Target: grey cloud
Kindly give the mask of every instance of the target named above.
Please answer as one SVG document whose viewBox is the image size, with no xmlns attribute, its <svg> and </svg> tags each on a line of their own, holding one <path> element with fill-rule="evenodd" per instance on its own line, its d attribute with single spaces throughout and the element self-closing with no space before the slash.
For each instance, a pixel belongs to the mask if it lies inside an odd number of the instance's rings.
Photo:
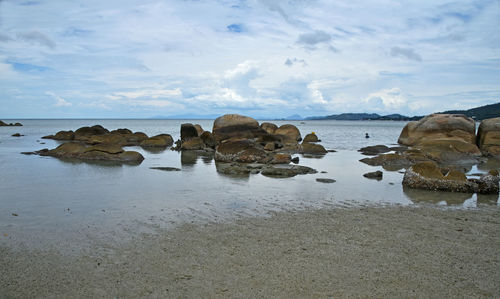
<svg viewBox="0 0 500 299">
<path fill-rule="evenodd" d="M 308 65 L 304 59 L 300 59 L 294 58 L 293 59 L 287 58 L 287 59 L 284 64 L 287 66 L 292 67 L 294 64 L 301 63 L 303 67 L 307 66 Z"/>
<path fill-rule="evenodd" d="M 331 35 L 325 32 L 320 30 L 316 30 L 315 32 L 311 33 L 306 33 L 299 35 L 297 42 L 298 44 L 302 44 L 310 46 L 317 45 L 315 44 L 329 42 L 331 39 Z"/>
<path fill-rule="evenodd" d="M 0 33 L 0 42 L 7 42 L 12 40 L 12 38 L 5 34 Z"/>
<path fill-rule="evenodd" d="M 422 57 L 417 53 L 413 50 L 415 49 L 407 48 L 393 47 L 391 50 L 391 56 L 395 57 L 400 56 L 404 57 L 411 60 L 418 61 L 422 61 Z"/>
<path fill-rule="evenodd" d="M 55 42 L 50 39 L 49 37 L 42 33 L 38 31 L 30 31 L 26 32 L 20 33 L 17 34 L 18 38 L 31 43 L 37 43 L 43 46 L 45 46 L 52 49 L 56 47 L 56 46 Z"/>
</svg>

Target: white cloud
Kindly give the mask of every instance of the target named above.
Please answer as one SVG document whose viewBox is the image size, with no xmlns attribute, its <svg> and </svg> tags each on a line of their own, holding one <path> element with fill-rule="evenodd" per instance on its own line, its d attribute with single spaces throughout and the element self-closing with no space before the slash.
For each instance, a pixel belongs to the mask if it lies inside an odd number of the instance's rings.
<svg viewBox="0 0 500 299">
<path fill-rule="evenodd" d="M 372 106 L 373 108 L 383 110 L 396 110 L 401 108 L 405 106 L 407 102 L 399 88 L 395 87 L 395 88 L 381 90 L 370 94 L 364 99 L 364 102 Z"/>
<path fill-rule="evenodd" d="M 45 92 L 45 94 L 50 96 L 56 100 L 56 102 L 54 105 L 54 106 L 59 107 L 67 107 L 72 106 L 72 103 L 68 102 L 64 99 L 61 97 L 50 91 Z"/>
</svg>

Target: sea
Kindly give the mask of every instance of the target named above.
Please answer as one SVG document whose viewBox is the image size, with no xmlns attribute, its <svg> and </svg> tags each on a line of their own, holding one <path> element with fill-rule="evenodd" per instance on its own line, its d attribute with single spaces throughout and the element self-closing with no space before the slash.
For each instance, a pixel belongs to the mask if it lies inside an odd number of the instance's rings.
<svg viewBox="0 0 500 299">
<path fill-rule="evenodd" d="M 121 165 L 105 163 L 68 162 L 51 157 L 20 154 L 45 148 L 56 148 L 61 142 L 40 138 L 64 130 L 75 130 L 81 127 L 99 124 L 110 130 L 122 128 L 143 132 L 150 136 L 164 133 L 171 134 L 175 141 L 180 138 L 180 127 L 182 123 L 200 124 L 205 130 L 212 130 L 213 120 L 94 119 L 53 119 L 47 120 L 9 119 L 4 122 L 21 122 L 23 127 L 0 127 L 0 245 L 23 248 L 54 248 L 71 252 L 79 251 L 88 244 L 100 244 L 104 246 L 110 242 L 122 242 L 143 233 L 154 233 L 160 229 L 167 229 L 188 224 L 200 225 L 230 221 L 244 217 L 267 217 L 279 211 L 299 211 L 311 209 L 396 205 L 434 205 L 440 208 L 467 209 L 499 205 L 498 195 L 490 196 L 405 189 L 402 185 L 403 171 L 389 171 L 359 162 L 364 156 L 356 150 L 369 145 L 397 145 L 397 139 L 406 122 L 390 121 L 341 121 L 327 120 L 305 121 L 271 121 L 279 125 L 290 123 L 298 127 L 302 136 L 315 131 L 326 149 L 337 151 L 318 158 L 299 155 L 299 164 L 315 168 L 319 173 L 285 178 L 277 178 L 254 174 L 243 176 L 225 175 L 217 172 L 213 158 L 209 155 L 169 150 L 150 151 L 134 146 L 125 148 L 139 152 L 146 158 L 140 165 Z M 383 170 L 383 179 L 379 181 L 363 177 L 363 173 Z M 487 167 L 475 166 L 467 170 L 469 175 L 489 171 Z M 156 170 L 150 167 L 176 167 L 182 170 L 171 172 Z M 317 182 L 315 178 L 329 178 L 337 181 L 329 184 Z M 22 137 L 11 137 L 15 133 L 21 133 Z M 370 138 L 364 138 L 367 132 Z"/>
</svg>

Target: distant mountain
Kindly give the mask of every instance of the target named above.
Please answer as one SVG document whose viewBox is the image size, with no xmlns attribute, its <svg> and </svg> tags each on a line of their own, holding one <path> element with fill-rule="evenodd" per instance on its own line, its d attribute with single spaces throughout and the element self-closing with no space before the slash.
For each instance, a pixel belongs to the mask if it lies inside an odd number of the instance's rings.
<svg viewBox="0 0 500 299">
<path fill-rule="evenodd" d="M 307 120 L 383 120 L 402 121 L 419 120 L 424 116 L 415 116 L 411 117 L 399 114 L 393 114 L 382 116 L 378 114 L 374 113 L 371 114 L 367 113 L 341 113 L 343 114 L 338 114 L 326 116 L 317 116 L 304 118 Z M 467 110 L 452 110 L 436 113 L 443 114 L 463 114 L 476 120 L 481 120 L 489 118 L 500 117 L 500 102 L 495 104 L 487 105 Z"/>
<path fill-rule="evenodd" d="M 497 117 L 500 117 L 500 103 L 495 103 L 497 104 L 492 104 L 466 110 L 451 110 L 439 113 L 446 114 L 464 114 L 469 117 L 473 118 L 476 120 L 480 120 Z"/>
</svg>

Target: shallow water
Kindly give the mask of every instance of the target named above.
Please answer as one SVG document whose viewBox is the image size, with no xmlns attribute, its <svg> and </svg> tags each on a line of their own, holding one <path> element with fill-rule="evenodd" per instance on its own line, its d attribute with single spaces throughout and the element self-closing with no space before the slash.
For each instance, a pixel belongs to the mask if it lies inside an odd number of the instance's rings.
<svg viewBox="0 0 500 299">
<path fill-rule="evenodd" d="M 363 146 L 379 144 L 394 145 L 405 122 L 339 121 L 274 122 L 278 124 L 291 123 L 297 125 L 303 135 L 315 131 L 327 149 L 338 150 L 321 158 L 300 157 L 300 164 L 328 172 L 289 178 L 270 178 L 259 174 L 246 176 L 228 176 L 217 173 L 213 157 L 187 152 L 181 153 L 169 150 L 149 152 L 139 147 L 127 147 L 144 155 L 145 160 L 138 166 L 63 161 L 50 157 L 20 155 L 20 152 L 56 147 L 59 142 L 39 138 L 63 130 L 75 130 L 79 127 L 100 124 L 109 129 L 125 128 L 144 132 L 150 136 L 166 132 L 178 140 L 180 124 L 185 122 L 200 123 L 206 130 L 211 130 L 213 120 L 20 120 L 24 127 L 0 127 L 0 244 L 45 244 L 78 248 L 90 238 L 104 243 L 111 238 L 121 239 L 138 233 L 188 222 L 210 222 L 250 215 L 266 215 L 271 211 L 322 207 L 331 205 L 398 204 L 427 203 L 460 207 L 474 207 L 480 204 L 496 205 L 499 197 L 402 189 L 401 183 L 403 174 L 397 171 L 384 171 L 384 178 L 380 181 L 363 178 L 362 173 L 383 169 L 358 162 L 363 156 L 356 151 Z M 177 173 L 150 169 L 157 166 L 182 168 Z M 315 178 L 332 178 L 337 181 L 332 184 L 317 183 Z M 473 167 L 472 172 L 487 171 L 489 166 Z M 26 136 L 15 138 L 10 135 L 18 132 Z M 363 138 L 367 132 L 372 138 Z"/>
</svg>

